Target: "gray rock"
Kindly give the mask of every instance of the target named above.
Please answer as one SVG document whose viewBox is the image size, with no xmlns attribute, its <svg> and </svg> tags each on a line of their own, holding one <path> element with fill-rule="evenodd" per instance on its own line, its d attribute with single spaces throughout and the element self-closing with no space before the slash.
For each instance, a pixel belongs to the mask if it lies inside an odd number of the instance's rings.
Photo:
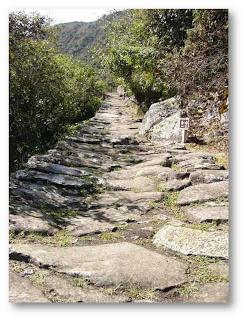
<svg viewBox="0 0 246 320">
<path fill-rule="evenodd" d="M 17 170 L 13 175 L 13 177 L 19 180 L 21 180 L 33 182 L 37 182 L 50 183 L 58 186 L 74 188 L 82 188 L 82 187 L 86 189 L 90 188 L 94 185 L 92 183 L 86 182 L 79 178 L 75 177 L 69 177 L 64 175 L 58 174 L 44 173 L 32 170 Z"/>
<path fill-rule="evenodd" d="M 166 183 L 161 185 L 161 190 L 164 191 L 179 191 L 191 185 L 191 182 L 187 179 L 183 180 L 179 180 L 176 179 L 172 180 L 171 180 Z"/>
<path fill-rule="evenodd" d="M 165 170 L 170 168 L 165 168 L 160 165 L 157 165 L 153 166 L 145 167 L 141 169 L 136 173 L 136 177 L 143 176 L 158 176 L 160 173 L 165 172 L 167 171 Z"/>
<path fill-rule="evenodd" d="M 53 208 L 64 208 L 68 207 L 73 208 L 85 208 L 86 206 L 82 197 L 65 196 L 60 193 L 56 187 L 52 186 L 47 186 L 40 184 L 35 184 L 25 183 L 17 184 L 11 183 L 10 186 L 10 193 L 16 196 L 20 196 L 24 198 L 32 201 L 36 205 L 42 206 L 46 205 Z"/>
<path fill-rule="evenodd" d="M 87 217 L 78 216 L 74 217 L 67 217 L 62 220 L 65 224 L 67 229 L 71 235 L 79 237 L 85 235 L 99 233 L 109 231 L 114 231 L 118 228 L 113 225 L 105 221 L 96 220 L 90 217 Z"/>
<path fill-rule="evenodd" d="M 193 303 L 228 303 L 229 301 L 229 284 L 227 283 L 207 283 L 202 286 L 198 292 L 194 294 L 195 295 L 190 298 L 189 298 L 188 302 Z"/>
<path fill-rule="evenodd" d="M 202 255 L 212 257 L 218 257 L 228 259 L 228 245 L 229 237 L 227 232 L 219 231 L 209 232 L 196 229 L 187 228 L 187 227 L 166 226 L 158 231 L 155 235 L 153 243 L 158 246 L 162 246 L 165 248 L 170 249 L 174 251 L 180 252 L 186 255 Z"/>
<path fill-rule="evenodd" d="M 79 302 L 86 303 L 119 303 L 126 302 L 130 299 L 122 294 L 114 295 L 108 295 L 99 289 L 91 286 L 85 282 L 82 287 L 76 286 L 74 284 L 74 279 L 72 278 L 68 280 L 61 277 L 61 276 L 53 274 L 45 278 L 45 282 L 44 284 L 51 298 L 56 301 L 68 303 L 75 303 Z"/>
<path fill-rule="evenodd" d="M 229 172 L 226 170 L 199 170 L 191 173 L 189 178 L 192 184 L 209 183 L 223 181 L 225 181 L 229 179 Z"/>
<path fill-rule="evenodd" d="M 82 247 L 62 247 L 56 248 L 44 245 L 34 244 L 13 245 L 10 251 L 11 258 L 19 259 L 21 258 L 32 263 L 45 266 L 51 266 L 59 272 L 88 278 L 91 283 L 97 286 L 116 286 L 120 284 L 127 286 L 135 286 L 141 284 L 141 288 L 152 288 L 164 290 L 168 288 L 182 284 L 187 280 L 187 275 L 185 274 L 187 267 L 186 263 L 181 262 L 177 259 L 156 253 L 139 246 L 129 243 L 122 243 L 108 244 L 96 246 Z"/>
<path fill-rule="evenodd" d="M 156 191 L 157 186 L 158 182 L 153 180 L 146 177 L 136 177 L 138 178 L 123 180 L 112 180 L 108 183 L 110 187 L 114 190 L 131 190 L 139 192 L 147 192 Z"/>
<path fill-rule="evenodd" d="M 58 231 L 57 225 L 51 219 L 45 212 L 35 208 L 22 204 L 12 203 L 9 208 L 9 229 L 16 232 L 33 233 L 33 232 L 47 235 L 51 235 Z"/>
<path fill-rule="evenodd" d="M 159 192 L 140 192 L 138 193 L 130 191 L 120 191 L 116 192 L 110 192 L 103 194 L 99 195 L 98 201 L 99 201 L 104 204 L 109 205 L 116 204 L 121 205 L 126 204 L 130 204 L 134 203 L 134 205 L 139 204 L 145 204 L 151 201 L 160 201 L 163 197 L 163 193 Z"/>
<path fill-rule="evenodd" d="M 151 139 L 151 140 L 158 141 L 173 141 L 181 142 L 182 140 L 182 129 L 181 131 L 179 125 L 181 115 L 180 111 L 177 111 L 177 112 L 171 115 L 152 127 L 152 128 L 149 134 Z"/>
<path fill-rule="evenodd" d="M 190 153 L 176 155 L 172 160 L 173 163 L 176 164 L 177 164 L 184 161 L 190 160 L 194 160 L 194 159 L 198 160 L 202 160 L 201 159 L 210 161 L 215 162 L 215 157 L 211 154 L 207 152 L 188 152 Z"/>
<path fill-rule="evenodd" d="M 81 177 L 86 176 L 90 175 L 89 174 L 88 172 L 82 169 L 75 168 L 71 167 L 67 167 L 62 165 L 50 163 L 40 162 L 39 164 L 38 162 L 34 163 L 30 161 L 25 165 L 25 167 L 39 171 L 43 172 L 59 174 L 63 174 L 68 175 Z"/>
<path fill-rule="evenodd" d="M 179 205 L 187 205 L 193 203 L 201 203 L 222 198 L 228 198 L 228 194 L 229 192 L 228 187 L 228 182 L 224 181 L 220 182 L 216 182 L 208 184 L 201 184 L 188 187 L 180 192 L 180 194 L 177 203 Z"/>
<path fill-rule="evenodd" d="M 144 118 L 141 125 L 140 131 L 140 135 L 144 135 L 148 132 L 149 132 L 151 128 L 159 123 L 163 120 L 169 117 L 175 113 L 179 110 L 180 102 L 180 98 L 181 97 L 178 96 L 165 100 L 164 101 L 152 104 L 149 109 L 145 114 Z"/>
<path fill-rule="evenodd" d="M 163 168 L 161 172 L 161 173 L 158 174 L 158 178 L 162 181 L 168 181 L 173 180 L 178 178 L 178 174 L 179 174 L 178 172 L 172 169 L 167 167 L 168 168 Z"/>
<path fill-rule="evenodd" d="M 14 303 L 45 303 L 50 302 L 45 296 L 42 291 L 35 287 L 34 286 L 29 279 L 22 277 L 21 277 L 17 275 L 10 271 L 9 276 L 9 302 Z"/>
<path fill-rule="evenodd" d="M 186 208 L 185 212 L 189 222 L 198 222 L 196 223 L 207 222 L 215 221 L 222 222 L 227 222 L 229 218 L 229 208 L 225 206 L 212 206 L 208 207 L 200 206 L 196 206 L 194 207 L 190 207 Z"/>
</svg>

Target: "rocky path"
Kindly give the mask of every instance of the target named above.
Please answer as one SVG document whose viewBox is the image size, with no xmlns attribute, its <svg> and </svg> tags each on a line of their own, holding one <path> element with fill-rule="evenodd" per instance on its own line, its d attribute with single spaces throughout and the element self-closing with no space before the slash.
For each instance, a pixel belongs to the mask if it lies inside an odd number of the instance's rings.
<svg viewBox="0 0 246 320">
<path fill-rule="evenodd" d="M 55 148 L 44 155 L 36 155 L 30 158 L 24 169 L 13 173 L 10 186 L 10 302 L 226 302 L 228 298 L 228 171 L 216 163 L 214 156 L 206 152 L 195 152 L 180 145 L 149 142 L 138 134 L 141 123 L 119 97 L 115 94 L 110 94 L 94 118 L 80 126 L 74 135 L 58 143 Z"/>
</svg>

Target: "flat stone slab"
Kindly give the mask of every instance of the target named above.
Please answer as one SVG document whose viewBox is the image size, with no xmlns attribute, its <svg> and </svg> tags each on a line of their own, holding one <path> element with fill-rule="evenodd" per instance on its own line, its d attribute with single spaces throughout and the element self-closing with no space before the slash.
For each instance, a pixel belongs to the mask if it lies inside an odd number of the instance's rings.
<svg viewBox="0 0 246 320">
<path fill-rule="evenodd" d="M 48 291 L 50 296 L 54 299 L 62 302 L 69 303 L 76 303 L 80 302 L 85 303 L 120 303 L 129 301 L 128 297 L 121 294 L 117 295 L 109 295 L 98 289 L 89 285 L 84 284 L 84 286 L 80 287 L 74 285 L 73 278 L 68 279 L 64 279 L 61 275 L 56 275 L 52 274 L 52 275 L 45 277 L 44 284 L 45 287 Z"/>
<path fill-rule="evenodd" d="M 175 179 L 177 179 L 178 175 L 178 172 L 170 168 L 167 167 L 162 169 L 161 173 L 158 174 L 158 178 L 162 181 L 169 181 Z"/>
<path fill-rule="evenodd" d="M 161 185 L 161 190 L 164 191 L 179 191 L 191 185 L 191 182 L 187 179 L 182 180 L 174 179 L 172 180 L 171 180 L 166 183 Z"/>
<path fill-rule="evenodd" d="M 169 165 L 171 156 L 171 155 L 167 153 L 165 154 L 157 154 L 153 157 L 150 157 L 153 159 L 145 161 L 138 164 L 135 167 L 141 168 L 153 166 L 158 165 L 165 167 Z"/>
<path fill-rule="evenodd" d="M 153 165 L 155 166 L 151 166 L 145 167 L 141 169 L 136 173 L 136 177 L 143 176 L 157 176 L 164 171 L 166 171 L 165 168 L 160 165 Z"/>
<path fill-rule="evenodd" d="M 9 229 L 16 232 L 33 233 L 33 232 L 47 235 L 51 235 L 58 231 L 57 225 L 53 222 L 51 218 L 44 212 L 38 209 L 22 204 L 11 204 L 9 208 Z"/>
<path fill-rule="evenodd" d="M 115 204 L 120 205 L 132 203 L 137 204 L 145 204 L 152 201 L 160 201 L 163 197 L 163 193 L 161 192 L 143 192 L 123 191 L 118 191 L 116 192 L 110 192 L 103 194 L 99 195 L 98 201 L 103 204 L 110 205 Z"/>
<path fill-rule="evenodd" d="M 182 154 L 177 155 L 172 159 L 173 163 L 178 163 L 189 160 L 193 160 L 194 162 L 194 159 L 199 161 L 200 160 L 208 160 L 213 162 L 214 164 L 215 160 L 215 157 L 211 154 L 207 152 L 191 152 L 189 153 Z"/>
<path fill-rule="evenodd" d="M 151 288 L 164 290 L 171 287 L 179 285 L 187 281 L 186 270 L 188 266 L 186 263 L 182 262 L 175 258 L 162 255 L 139 246 L 129 243 L 124 242 L 122 243 L 106 244 L 97 246 L 71 247 L 60 247 L 58 248 L 45 245 L 33 244 L 13 245 L 10 249 L 10 258 L 15 259 L 22 259 L 36 265 L 55 268 L 58 272 L 65 273 L 69 275 L 85 277 L 93 284 L 97 286 L 116 286 L 122 284 L 127 287 L 137 286 L 141 285 L 142 288 Z"/>
<path fill-rule="evenodd" d="M 223 182 L 218 182 L 207 184 L 201 184 L 188 187 L 181 191 L 177 202 L 178 205 L 187 205 L 193 203 L 201 203 L 222 198 L 228 198 L 229 192 L 228 187 L 229 189 L 229 185 L 227 181 L 221 181 Z"/>
<path fill-rule="evenodd" d="M 199 170 L 191 173 L 189 178 L 192 184 L 210 183 L 222 181 L 225 181 L 229 179 L 229 172 L 226 170 Z"/>
<path fill-rule="evenodd" d="M 84 176 L 88 176 L 88 172 L 82 169 L 75 168 L 62 165 L 44 162 L 32 162 L 30 161 L 24 166 L 31 169 L 34 169 L 38 171 L 52 173 L 69 175 L 73 176 L 77 176 L 81 177 Z"/>
<path fill-rule="evenodd" d="M 158 182 L 152 179 L 150 179 L 146 177 L 138 177 L 133 179 L 119 180 L 112 180 L 108 181 L 109 185 L 115 190 L 117 190 L 118 187 L 118 190 L 132 190 L 140 192 L 149 192 L 156 191 L 157 189 Z"/>
<path fill-rule="evenodd" d="M 50 302 L 45 296 L 42 291 L 37 288 L 33 285 L 29 279 L 22 277 L 19 276 L 12 272 L 10 272 L 9 275 L 9 302 L 14 303 L 45 303 Z"/>
<path fill-rule="evenodd" d="M 109 223 L 102 220 L 97 220 L 90 217 L 87 217 L 78 216 L 74 217 L 68 217 L 62 220 L 66 223 L 66 227 L 68 231 L 69 231 L 71 235 L 79 237 L 85 235 L 99 233 L 109 231 L 113 231 L 117 229 L 115 226 Z"/>
<path fill-rule="evenodd" d="M 10 189 L 11 193 L 16 196 L 20 196 L 26 199 L 33 201 L 37 205 L 43 206 L 45 205 L 56 208 L 68 208 L 66 207 L 75 208 L 73 207 L 80 208 L 85 208 L 84 201 L 82 197 L 69 196 L 65 196 L 60 193 L 57 187 L 51 185 L 51 186 L 46 185 L 29 183 L 25 182 L 26 183 L 20 183 L 16 184 L 11 182 Z"/>
<path fill-rule="evenodd" d="M 34 170 L 19 170 L 14 173 L 14 177 L 19 180 L 23 180 L 33 182 L 37 182 L 50 183 L 58 186 L 72 188 L 83 188 L 87 189 L 93 186 L 92 183 L 89 183 L 84 181 L 80 178 L 76 177 L 71 177 L 64 175 L 39 172 Z"/>
<path fill-rule="evenodd" d="M 198 223 L 215 221 L 222 222 L 227 222 L 229 219 L 229 208 L 225 206 L 211 206 L 207 207 L 203 206 L 197 206 L 193 207 L 190 207 L 186 208 L 185 212 L 189 222 L 196 222 Z"/>
<path fill-rule="evenodd" d="M 191 297 L 188 302 L 193 303 L 228 303 L 229 301 L 229 283 L 224 282 L 222 283 L 208 283 L 203 285 L 198 292 L 194 294 L 195 295 Z"/>
<path fill-rule="evenodd" d="M 182 253 L 186 255 L 200 255 L 212 257 L 219 257 L 223 258 L 228 259 L 228 247 L 229 237 L 228 232 L 221 231 L 217 231 L 211 232 L 198 230 L 185 227 L 173 226 L 166 226 L 158 231 L 155 235 L 153 243 L 158 246 L 162 246 L 168 249 Z"/>
</svg>

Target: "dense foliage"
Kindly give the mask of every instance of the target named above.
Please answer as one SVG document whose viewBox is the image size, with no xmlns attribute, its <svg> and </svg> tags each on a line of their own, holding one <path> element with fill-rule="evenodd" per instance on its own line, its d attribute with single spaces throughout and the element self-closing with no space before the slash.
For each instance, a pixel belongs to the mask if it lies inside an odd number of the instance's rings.
<svg viewBox="0 0 246 320">
<path fill-rule="evenodd" d="M 100 104 L 104 91 L 103 83 L 97 79 L 97 75 L 93 68 L 88 66 L 81 62 L 72 60 L 72 58 L 58 53 L 55 44 L 54 32 L 47 18 L 37 15 L 28 16 L 23 13 L 11 13 L 9 21 L 9 58 L 10 65 L 9 70 L 10 92 L 9 108 L 10 114 L 10 171 L 18 168 L 31 154 L 45 151 L 52 146 L 67 130 L 69 125 L 93 116 Z"/>
<path fill-rule="evenodd" d="M 102 65 L 122 79 L 135 95 L 138 100 L 148 105 L 152 102 L 172 96 L 178 93 L 186 95 L 198 90 L 225 90 L 228 79 L 228 14 L 227 10 L 216 10 L 154 9 L 132 9 L 125 11 L 106 22 L 104 27 L 108 34 L 106 43 L 101 48 L 98 53 Z"/>
</svg>

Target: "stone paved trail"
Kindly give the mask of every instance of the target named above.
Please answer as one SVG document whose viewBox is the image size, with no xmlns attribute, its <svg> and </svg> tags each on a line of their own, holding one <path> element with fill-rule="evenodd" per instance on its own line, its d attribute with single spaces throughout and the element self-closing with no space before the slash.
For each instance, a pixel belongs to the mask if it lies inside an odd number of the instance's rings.
<svg viewBox="0 0 246 320">
<path fill-rule="evenodd" d="M 74 135 L 58 143 L 55 148 L 44 155 L 34 155 L 23 168 L 12 175 L 10 186 L 10 302 L 185 302 L 228 302 L 228 171 L 217 164 L 213 155 L 206 152 L 195 152 L 177 144 L 154 143 L 139 135 L 141 122 L 116 94 L 110 94 L 94 118 L 80 126 Z"/>
</svg>

